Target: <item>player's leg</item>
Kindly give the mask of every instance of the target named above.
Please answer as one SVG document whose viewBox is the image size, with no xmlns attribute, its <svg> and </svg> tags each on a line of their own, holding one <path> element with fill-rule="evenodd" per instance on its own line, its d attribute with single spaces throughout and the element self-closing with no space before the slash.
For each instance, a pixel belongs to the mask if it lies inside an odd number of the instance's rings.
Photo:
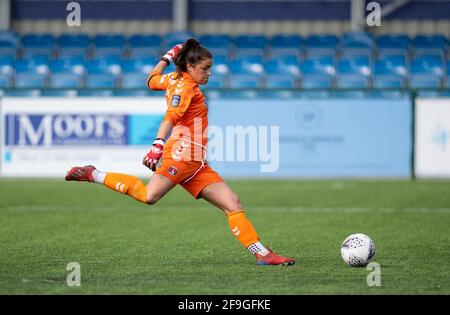
<svg viewBox="0 0 450 315">
<path fill-rule="evenodd" d="M 223 211 L 227 218 L 228 224 L 232 232 L 241 244 L 253 254 L 257 259 L 257 264 L 272 265 L 289 265 L 295 263 L 295 260 L 287 258 L 277 255 L 263 245 L 252 223 L 248 220 L 238 197 L 216 172 L 206 165 L 206 167 L 188 182 L 181 185 L 196 198 L 203 198 Z"/>
<path fill-rule="evenodd" d="M 66 175 L 65 179 L 69 181 L 85 181 L 99 183 L 120 193 L 128 195 L 141 202 L 148 204 L 154 204 L 171 189 L 175 186 L 169 179 L 155 173 L 148 185 L 146 185 L 136 177 L 127 174 L 113 173 L 107 173 L 98 171 L 94 166 L 86 166 L 84 167 L 73 167 Z"/>
</svg>

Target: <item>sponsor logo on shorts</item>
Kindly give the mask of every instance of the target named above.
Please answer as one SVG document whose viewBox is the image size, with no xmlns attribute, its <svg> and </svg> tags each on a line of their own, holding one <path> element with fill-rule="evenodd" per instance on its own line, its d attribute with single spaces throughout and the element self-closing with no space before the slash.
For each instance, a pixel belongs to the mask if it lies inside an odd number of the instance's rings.
<svg viewBox="0 0 450 315">
<path fill-rule="evenodd" d="M 178 170 L 175 166 L 171 166 L 168 168 L 168 172 L 172 175 L 175 176 L 177 174 Z"/>
</svg>

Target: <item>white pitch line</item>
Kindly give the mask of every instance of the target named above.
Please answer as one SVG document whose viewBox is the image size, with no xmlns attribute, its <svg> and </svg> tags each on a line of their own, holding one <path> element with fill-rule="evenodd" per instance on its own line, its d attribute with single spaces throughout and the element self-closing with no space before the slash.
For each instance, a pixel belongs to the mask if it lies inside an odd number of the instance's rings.
<svg viewBox="0 0 450 315">
<path fill-rule="evenodd" d="M 335 212 L 344 213 L 361 213 L 365 212 L 382 213 L 390 213 L 399 212 L 432 214 L 435 213 L 450 213 L 450 208 L 408 208 L 404 209 L 388 208 L 362 207 L 299 207 L 277 206 L 249 206 L 244 208 L 256 212 L 260 211 L 265 212 L 284 212 L 313 213 L 331 213 Z M 75 211 L 84 210 L 87 208 L 91 208 L 95 210 L 108 211 L 115 209 L 120 208 L 118 205 L 92 206 L 64 205 L 23 205 L 21 206 L 12 206 L 0 207 L 0 210 L 15 211 L 59 211 L 63 212 L 68 211 Z M 214 208 L 213 206 L 208 207 L 202 206 L 198 207 L 192 206 L 149 206 L 149 211 L 162 210 L 194 210 Z M 137 208 L 131 210 L 142 210 Z"/>
</svg>

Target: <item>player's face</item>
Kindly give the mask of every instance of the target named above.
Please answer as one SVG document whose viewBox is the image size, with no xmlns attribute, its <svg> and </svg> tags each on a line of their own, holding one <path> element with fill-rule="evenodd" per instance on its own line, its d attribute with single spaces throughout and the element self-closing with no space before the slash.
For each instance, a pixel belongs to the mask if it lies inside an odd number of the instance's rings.
<svg viewBox="0 0 450 315">
<path fill-rule="evenodd" d="M 210 74 L 211 74 L 212 60 L 208 58 L 209 59 L 204 59 L 194 66 L 188 64 L 188 72 L 192 77 L 198 84 L 206 84 L 208 81 Z"/>
</svg>

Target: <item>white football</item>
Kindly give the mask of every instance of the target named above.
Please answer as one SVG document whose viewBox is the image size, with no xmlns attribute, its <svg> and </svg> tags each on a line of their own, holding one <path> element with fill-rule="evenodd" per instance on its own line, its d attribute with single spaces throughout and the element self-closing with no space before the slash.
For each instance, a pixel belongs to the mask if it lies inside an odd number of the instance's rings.
<svg viewBox="0 0 450 315">
<path fill-rule="evenodd" d="M 375 255 L 375 245 L 371 238 L 364 234 L 360 233 L 356 233 L 349 236 L 343 241 L 341 248 L 341 257 L 349 266 L 356 267 L 366 266 Z"/>
</svg>

